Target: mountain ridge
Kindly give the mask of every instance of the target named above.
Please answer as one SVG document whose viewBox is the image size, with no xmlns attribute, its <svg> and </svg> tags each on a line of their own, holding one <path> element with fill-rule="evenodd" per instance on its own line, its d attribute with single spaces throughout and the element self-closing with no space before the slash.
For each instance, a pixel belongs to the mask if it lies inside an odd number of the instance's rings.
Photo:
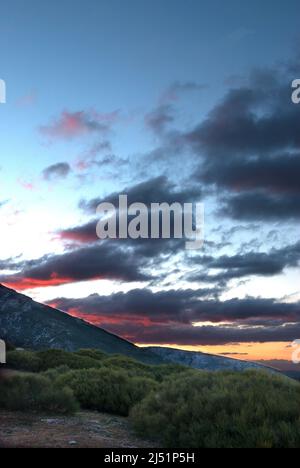
<svg viewBox="0 0 300 468">
<path fill-rule="evenodd" d="M 176 363 L 182 364 L 193 368 L 205 370 L 235 370 L 239 371 L 251 368 L 272 369 L 262 365 L 221 356 L 212 355 L 199 352 L 184 351 L 179 349 L 159 347 L 139 347 L 124 339 L 90 323 L 47 305 L 39 303 L 27 296 L 19 293 L 0 284 L 0 338 L 18 347 L 35 350 L 56 349 L 63 349 L 67 351 L 75 351 L 79 349 L 90 348 L 98 349 L 108 354 L 122 354 L 147 364 Z"/>
<path fill-rule="evenodd" d="M 99 349 L 109 354 L 123 354 L 143 362 L 151 364 L 161 363 L 162 359 L 148 351 L 138 347 L 128 341 L 101 328 L 93 325 L 81 319 L 73 317 L 55 308 L 39 303 L 28 297 L 0 284 L 0 338 L 19 347 L 36 350 L 51 349 L 63 349 L 67 351 L 75 351 L 81 348 L 92 348 Z"/>
<path fill-rule="evenodd" d="M 161 347 L 148 347 L 147 349 L 168 361 L 173 362 L 197 369 L 202 370 L 220 371 L 225 370 L 229 370 L 240 371 L 250 369 L 262 369 L 277 372 L 277 369 L 250 361 L 243 361 L 239 359 L 217 355 L 194 351 L 187 351 L 175 348 Z"/>
</svg>

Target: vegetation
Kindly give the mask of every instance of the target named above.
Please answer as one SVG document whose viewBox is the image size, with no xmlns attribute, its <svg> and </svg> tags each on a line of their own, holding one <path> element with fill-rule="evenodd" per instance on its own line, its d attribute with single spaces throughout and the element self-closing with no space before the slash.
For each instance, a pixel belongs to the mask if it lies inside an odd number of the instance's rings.
<svg viewBox="0 0 300 468">
<path fill-rule="evenodd" d="M 156 381 L 142 377 L 130 377 L 125 371 L 106 368 L 102 369 L 93 369 L 72 371 L 59 377 L 57 383 L 59 386 L 71 388 L 74 392 L 75 396 L 83 408 L 90 409 L 127 416 L 131 408 L 153 390 L 157 388 Z"/>
<path fill-rule="evenodd" d="M 12 410 L 24 410 L 69 414 L 80 408 L 94 410 L 127 416 L 129 414 L 134 427 L 139 434 L 156 439 L 166 447 L 200 448 L 207 447 L 300 447 L 300 384 L 280 375 L 256 371 L 246 371 L 242 373 L 226 372 L 203 372 L 194 370 L 175 364 L 152 366 L 146 365 L 124 356 L 109 356 L 97 350 L 83 350 L 73 353 L 56 350 L 50 350 L 41 352 L 19 351 L 8 351 L 8 367 L 20 371 L 1 381 L 0 388 L 0 408 Z"/>
<path fill-rule="evenodd" d="M 79 407 L 71 389 L 67 387 L 59 387 L 52 384 L 50 380 L 43 376 L 31 374 L 17 375 L 1 381 L 0 390 L 0 408 L 9 409 L 9 410 L 44 411 L 57 414 L 73 414 Z"/>
<path fill-rule="evenodd" d="M 61 350 L 49 350 L 45 351 L 37 352 L 36 353 L 28 351 L 11 351 L 7 353 L 7 365 L 11 368 L 25 371 L 36 372 L 41 372 L 62 366 L 66 366 L 70 369 L 85 369 L 101 367 L 101 363 L 99 362 L 99 358 L 89 356 L 89 354 L 79 353 L 71 353 Z"/>
<path fill-rule="evenodd" d="M 9 368 L 24 371 L 35 372 L 39 372 L 42 364 L 40 359 L 35 352 L 28 351 L 7 351 L 7 364 Z"/>
<path fill-rule="evenodd" d="M 138 432 L 149 437 L 158 437 L 166 447 L 205 448 L 236 448 L 259 447 L 264 448 L 279 447 L 300 447 L 300 388 L 299 384 L 283 377 L 266 373 L 261 371 L 246 371 L 242 373 L 226 373 L 192 372 L 187 376 L 170 379 L 164 382 L 156 393 L 151 393 L 139 404 L 133 410 L 131 416 L 135 427 Z"/>
</svg>

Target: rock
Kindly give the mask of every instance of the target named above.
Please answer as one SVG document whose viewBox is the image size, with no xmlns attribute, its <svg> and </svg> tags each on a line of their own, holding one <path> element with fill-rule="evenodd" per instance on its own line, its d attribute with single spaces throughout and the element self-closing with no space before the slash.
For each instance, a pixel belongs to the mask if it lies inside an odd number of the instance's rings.
<svg viewBox="0 0 300 468">
<path fill-rule="evenodd" d="M 41 419 L 41 422 L 44 422 L 50 425 L 59 424 L 60 422 L 60 420 L 56 419 Z"/>
<path fill-rule="evenodd" d="M 69 440 L 69 445 L 72 446 L 76 446 L 77 444 L 77 442 L 73 440 L 71 440 L 70 442 Z"/>
</svg>

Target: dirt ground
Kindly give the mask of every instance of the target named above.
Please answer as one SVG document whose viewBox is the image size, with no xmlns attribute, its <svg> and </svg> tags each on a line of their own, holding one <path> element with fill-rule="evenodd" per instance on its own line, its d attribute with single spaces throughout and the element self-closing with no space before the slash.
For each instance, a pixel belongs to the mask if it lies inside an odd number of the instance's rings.
<svg viewBox="0 0 300 468">
<path fill-rule="evenodd" d="M 44 415 L 9 412 L 5 411 L 0 411 L 0 448 L 144 448 L 155 448 L 154 444 L 136 437 L 131 428 L 129 422 L 126 418 L 93 412 L 81 412 L 72 417 L 56 417 Z"/>
</svg>

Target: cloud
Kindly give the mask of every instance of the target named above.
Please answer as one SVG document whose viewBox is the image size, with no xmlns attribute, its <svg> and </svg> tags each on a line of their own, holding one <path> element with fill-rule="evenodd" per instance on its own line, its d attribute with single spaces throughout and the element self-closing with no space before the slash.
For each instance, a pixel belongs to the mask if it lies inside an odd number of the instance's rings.
<svg viewBox="0 0 300 468">
<path fill-rule="evenodd" d="M 152 130 L 155 135 L 161 136 L 167 128 L 169 124 L 173 123 L 175 119 L 174 114 L 174 110 L 172 106 L 168 104 L 163 104 L 165 105 L 161 105 L 145 116 L 145 122 L 147 127 Z"/>
<path fill-rule="evenodd" d="M 117 293 L 110 296 L 100 296 L 96 294 L 80 299 L 56 298 L 51 304 L 74 315 L 81 317 L 114 332 L 140 343 L 178 344 L 193 345 L 224 344 L 240 342 L 291 341 L 299 335 L 300 325 L 294 323 L 300 317 L 300 303 L 280 303 L 270 299 L 251 298 L 243 299 L 233 299 L 223 302 L 213 299 L 206 299 L 215 292 L 209 289 L 187 290 L 174 290 L 154 292 L 147 289 L 138 289 L 123 293 Z M 214 327 L 210 325 L 193 326 L 193 323 L 215 323 Z M 256 326 L 262 322 L 264 326 Z"/>
<path fill-rule="evenodd" d="M 34 182 L 26 180 L 20 179 L 18 179 L 18 183 L 19 183 L 21 187 L 28 191 L 34 191 L 36 188 L 36 186 Z"/>
<path fill-rule="evenodd" d="M 93 110 L 89 111 L 81 111 L 75 112 L 63 111 L 59 117 L 49 124 L 40 127 L 39 130 L 41 134 L 48 137 L 52 140 L 59 139 L 63 139 L 68 140 L 90 134 L 105 134 L 111 127 L 113 123 L 117 120 L 119 114 L 118 111 L 105 114 L 100 114 Z"/>
<path fill-rule="evenodd" d="M 44 179 L 48 181 L 58 179 L 63 179 L 67 177 L 70 173 L 71 172 L 71 168 L 69 164 L 67 163 L 61 162 L 63 163 L 58 163 L 50 166 L 44 169 L 42 173 Z"/>
<path fill-rule="evenodd" d="M 23 262 L 22 269 L 19 273 L 12 275 L 1 275 L 0 281 L 10 287 L 22 290 L 73 283 L 90 280 L 103 279 L 115 280 L 128 282 L 137 281 L 145 281 L 151 279 L 149 275 L 143 272 L 143 265 L 141 259 L 132 257 L 129 251 L 109 241 L 105 242 L 100 242 L 94 245 L 78 248 L 60 255 L 48 255 L 32 262 Z"/>
<path fill-rule="evenodd" d="M 100 203 L 107 202 L 113 204 L 117 209 L 119 205 L 119 194 L 127 194 L 128 198 L 128 205 L 136 202 L 145 204 L 149 210 L 149 227 L 151 230 L 151 204 L 167 202 L 171 205 L 175 202 L 181 203 L 196 202 L 201 198 L 201 190 L 197 187 L 183 187 L 179 188 L 164 176 L 160 176 L 123 189 L 118 193 L 113 193 L 104 198 L 99 197 L 89 200 L 81 200 L 79 207 L 87 214 L 96 214 L 96 210 Z M 172 222 L 170 233 L 171 233 L 171 239 L 163 239 L 161 231 L 158 239 L 129 239 L 111 240 L 112 244 L 118 244 L 125 248 L 130 248 L 134 254 L 134 256 L 139 258 L 147 264 L 152 260 L 159 261 L 165 261 L 171 256 L 179 252 L 185 252 L 185 238 L 178 239 L 173 237 L 174 227 Z M 56 235 L 64 241 L 69 241 L 81 244 L 97 242 L 96 227 L 99 219 L 94 218 L 84 224 L 72 227 L 57 232 Z M 128 216 L 128 223 L 134 217 Z M 118 231 L 118 218 L 117 220 L 117 233 Z"/>
<path fill-rule="evenodd" d="M 216 172 L 216 168 L 214 164 L 208 165 L 198 174 L 201 179 L 207 183 L 215 183 L 218 187 L 228 189 L 236 192 L 252 190 L 262 190 L 272 194 L 280 196 L 288 194 L 296 194 L 300 195 L 300 153 L 294 154 L 288 154 L 279 155 L 275 157 L 265 156 L 252 157 L 245 160 L 239 159 L 223 161 L 220 164 L 220 171 Z"/>
<path fill-rule="evenodd" d="M 95 214 L 99 204 L 103 202 L 108 202 L 113 204 L 117 207 L 119 203 L 119 194 L 126 194 L 128 197 L 128 204 L 137 203 L 143 203 L 149 207 L 150 207 L 151 203 L 161 203 L 165 202 L 171 204 L 175 202 L 181 203 L 194 202 L 198 201 L 201 197 L 201 190 L 197 185 L 183 187 L 179 188 L 165 176 L 160 176 L 149 179 L 145 181 L 129 187 L 126 187 L 118 193 L 113 193 L 104 198 L 99 197 L 87 201 L 83 199 L 80 203 L 80 208 L 88 214 Z"/>
<path fill-rule="evenodd" d="M 84 170 L 88 168 L 94 164 L 97 159 L 98 155 L 104 152 L 107 153 L 107 152 L 111 153 L 111 143 L 107 140 L 102 140 L 92 144 L 88 149 L 81 154 L 80 155 L 77 160 L 75 166 L 80 170 Z"/>
<path fill-rule="evenodd" d="M 238 219 L 268 221 L 283 219 L 299 219 L 300 174 L 300 136 L 298 131 L 300 118 L 299 108 L 291 103 L 290 74 L 286 68 L 282 70 L 257 70 L 251 73 L 247 80 L 239 87 L 229 90 L 221 101 L 214 107 L 205 120 L 183 135 L 184 140 L 198 156 L 199 164 L 193 175 L 202 184 L 215 188 L 217 194 L 221 195 L 224 206 L 222 214 Z"/>
<path fill-rule="evenodd" d="M 98 236 L 97 238 L 96 228 L 98 220 L 95 219 L 88 222 L 88 223 L 81 225 L 72 227 L 67 229 L 61 230 L 56 233 L 60 239 L 68 241 L 73 241 L 85 244 L 86 243 L 93 243 L 99 240 Z"/>
<path fill-rule="evenodd" d="M 195 264 L 205 268 L 205 271 L 190 273 L 186 278 L 191 281 L 214 282 L 223 282 L 232 279 L 253 276 L 274 276 L 280 274 L 288 267 L 298 267 L 300 259 L 300 242 L 278 249 L 272 249 L 269 253 L 261 252 L 249 252 L 242 254 L 238 254 L 230 256 L 224 255 L 217 258 L 206 256 L 196 256 L 189 260 L 189 264 Z M 221 270 L 221 272 L 212 275 L 208 274 L 213 270 Z"/>
<path fill-rule="evenodd" d="M 242 299 L 232 299 L 223 302 L 215 299 L 206 299 L 218 294 L 219 290 L 214 288 L 203 288 L 194 290 L 190 289 L 171 290 L 154 292 L 149 289 L 137 289 L 124 293 L 117 293 L 110 296 L 101 296 L 94 294 L 86 298 L 76 299 L 59 298 L 54 301 L 56 305 L 64 310 L 75 309 L 84 314 L 98 316 L 107 320 L 113 316 L 130 320 L 141 319 L 155 323 L 179 323 L 209 322 L 219 323 L 228 322 L 251 323 L 253 319 L 276 319 L 285 322 L 292 322 L 299 318 L 300 312 L 300 303 L 281 303 L 271 299 L 250 298 Z"/>
<path fill-rule="evenodd" d="M 236 220 L 249 221 L 274 222 L 279 220 L 286 221 L 298 221 L 300 218 L 300 196 L 287 194 L 283 195 L 277 195 L 254 191 L 253 193 L 249 192 L 241 193 L 238 195 L 224 196 L 221 209 L 220 210 L 220 214 L 226 215 Z"/>
</svg>

